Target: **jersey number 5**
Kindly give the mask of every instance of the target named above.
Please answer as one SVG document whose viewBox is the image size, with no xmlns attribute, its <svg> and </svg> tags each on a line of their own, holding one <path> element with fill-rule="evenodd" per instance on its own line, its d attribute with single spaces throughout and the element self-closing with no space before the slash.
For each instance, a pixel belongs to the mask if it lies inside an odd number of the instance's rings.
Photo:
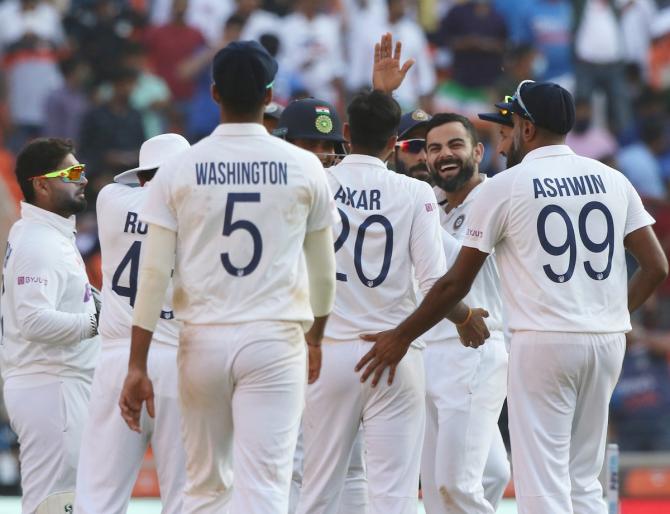
<svg viewBox="0 0 670 514">
<path fill-rule="evenodd" d="M 119 296 L 129 298 L 130 307 L 134 307 L 135 300 L 137 292 L 138 277 L 141 248 L 141 240 L 133 242 L 128 251 L 122 259 L 113 275 L 111 289 Z M 121 278 L 125 270 L 130 265 L 128 276 L 128 286 L 123 286 L 120 284 Z M 168 320 L 173 319 L 174 315 L 173 311 L 167 311 L 161 310 L 160 318 Z"/>
<path fill-rule="evenodd" d="M 383 215 L 375 214 L 366 218 L 360 226 L 357 233 L 354 248 L 354 265 L 358 277 L 363 284 L 371 288 L 376 287 L 383 283 L 387 276 L 390 268 L 393 246 L 393 227 L 387 218 Z M 366 277 L 362 267 L 362 256 L 363 246 L 367 229 L 374 223 L 378 223 L 384 228 L 385 234 L 385 243 L 384 252 L 381 270 L 377 276 L 373 278 Z M 350 222 L 345 212 L 338 208 L 342 221 L 342 230 L 334 244 L 335 253 L 343 246 L 349 235 L 350 231 Z M 342 273 L 336 273 L 336 279 L 342 281 L 347 281 L 347 275 Z"/>
<path fill-rule="evenodd" d="M 232 222 L 234 206 L 236 202 L 250 202 L 255 203 L 260 202 L 260 193 L 228 193 L 224 218 L 223 235 L 230 236 L 235 230 L 243 230 L 248 232 L 252 239 L 253 247 L 252 257 L 247 265 L 243 267 L 237 267 L 232 263 L 228 252 L 221 253 L 221 261 L 224 268 L 230 275 L 241 277 L 251 274 L 255 270 L 259 263 L 261 258 L 263 246 L 260 232 L 255 224 L 248 220 L 242 219 Z"/>
<path fill-rule="evenodd" d="M 537 221 L 537 230 L 540 243 L 543 249 L 550 255 L 559 256 L 569 252 L 568 265 L 567 270 L 562 274 L 557 274 L 549 264 L 543 266 L 544 271 L 548 278 L 554 282 L 561 283 L 569 281 L 575 270 L 577 255 L 577 247 L 574 226 L 567 212 L 561 207 L 554 204 L 546 205 L 540 212 Z M 593 280 L 605 280 L 609 275 L 611 271 L 614 248 L 614 225 L 611 213 L 607 207 L 600 202 L 592 201 L 583 206 L 580 212 L 578 222 L 579 235 L 583 244 L 589 252 L 600 253 L 607 250 L 607 263 L 604 269 L 596 271 L 589 260 L 583 263 L 586 274 Z M 556 246 L 549 242 L 546 232 L 547 218 L 552 214 L 557 214 L 562 218 L 566 228 L 566 240 L 560 245 Z M 587 231 L 587 218 L 594 211 L 599 211 L 604 217 L 606 224 L 606 233 L 602 242 L 595 242 L 591 239 Z"/>
</svg>

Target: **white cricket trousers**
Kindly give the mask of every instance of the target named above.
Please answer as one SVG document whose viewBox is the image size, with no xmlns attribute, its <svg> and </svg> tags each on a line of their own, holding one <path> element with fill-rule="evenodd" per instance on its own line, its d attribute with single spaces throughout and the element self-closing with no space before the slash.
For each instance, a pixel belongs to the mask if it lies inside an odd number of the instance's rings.
<svg viewBox="0 0 670 514">
<path fill-rule="evenodd" d="M 347 468 L 338 514 L 368 514 L 368 501 L 367 478 L 365 469 L 364 456 L 363 431 L 360 427 L 356 436 Z M 299 500 L 303 479 L 304 443 L 302 426 L 298 438 L 294 459 L 289 508 L 288 514 L 295 514 Z"/>
<path fill-rule="evenodd" d="M 183 416 L 182 429 L 187 461 L 187 479 L 183 514 L 285 514 L 288 509 L 292 464 L 303 405 L 306 380 L 306 356 L 303 330 L 298 322 L 256 321 L 247 323 L 223 325 L 185 325 L 181 333 L 178 357 L 180 402 Z"/>
<path fill-rule="evenodd" d="M 388 370 L 384 373 L 379 384 L 373 388 L 369 381 L 360 383 L 360 374 L 354 371 L 356 363 L 372 347 L 371 343 L 361 341 L 345 342 L 325 341 L 323 347 L 323 362 L 320 377 L 314 384 L 308 385 L 303 423 L 305 453 L 303 484 L 297 514 L 338 514 L 342 492 L 350 456 L 361 422 L 363 428 L 370 514 L 416 514 L 420 458 L 425 422 L 425 388 L 423 362 L 421 351 L 412 347 L 398 365 L 393 385 L 387 386 Z"/>
<path fill-rule="evenodd" d="M 625 348 L 625 337 L 623 333 L 600 334 L 522 331 L 513 333 L 511 344 L 508 385 L 508 407 L 515 489 L 520 514 L 607 514 L 607 509 L 598 478 L 604 460 L 609 401 L 621 369 Z"/>
<path fill-rule="evenodd" d="M 485 344 L 476 349 L 465 347 L 456 339 L 430 343 L 424 351 L 424 362 L 426 373 L 426 427 L 421 466 L 421 481 L 426 514 L 493 514 L 510 479 L 510 470 L 505 447 L 497 423 L 506 395 L 507 365 L 508 357 L 502 332 L 493 332 Z"/>
<path fill-rule="evenodd" d="M 148 371 L 154 387 L 155 419 L 149 417 L 145 406 L 141 415 L 142 434 L 130 430 L 121 416 L 118 402 L 128 368 L 129 350 L 129 340 L 121 346 L 108 346 L 104 342 L 100 361 L 95 373 L 92 387 L 88 421 L 84 430 L 77 474 L 77 485 L 74 509 L 78 514 L 125 514 L 147 447 L 151 442 L 159 483 L 163 514 L 182 514 L 182 495 L 185 482 L 185 456 L 181 439 L 177 381 L 177 348 L 154 343 L 150 350 L 148 360 Z"/>
<path fill-rule="evenodd" d="M 77 466 L 82 432 L 87 416 L 91 379 L 48 377 L 44 375 L 34 375 L 39 384 L 33 387 L 15 387 L 17 381 L 11 378 L 4 384 L 4 398 L 11 426 L 18 437 L 22 493 L 22 514 L 33 514 L 40 503 L 50 495 L 57 493 L 75 491 Z M 19 377 L 23 386 L 29 377 Z"/>
</svg>

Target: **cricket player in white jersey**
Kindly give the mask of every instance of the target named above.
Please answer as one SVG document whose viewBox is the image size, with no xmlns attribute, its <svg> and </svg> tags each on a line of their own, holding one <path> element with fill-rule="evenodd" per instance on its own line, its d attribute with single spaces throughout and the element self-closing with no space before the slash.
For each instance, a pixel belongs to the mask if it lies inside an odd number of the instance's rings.
<svg viewBox="0 0 670 514">
<path fill-rule="evenodd" d="M 92 386 L 88 420 L 84 430 L 77 474 L 75 511 L 80 514 L 121 514 L 126 512 L 132 491 L 148 445 L 152 445 L 164 514 L 180 514 L 182 510 L 182 493 L 185 481 L 185 456 L 180 436 L 180 418 L 177 385 L 177 347 L 180 325 L 173 317 L 171 287 L 153 336 L 154 343 L 149 358 L 148 371 L 154 385 L 156 414 L 155 420 L 143 413 L 141 419 L 142 434 L 131 431 L 118 414 L 118 399 L 127 371 L 133 310 L 137 292 L 138 278 L 148 227 L 139 220 L 139 214 L 148 193 L 150 182 L 158 167 L 191 146 L 181 135 L 163 133 L 148 140 L 140 148 L 139 167 L 122 173 L 114 178 L 114 183 L 105 186 L 98 195 L 96 208 L 101 249 L 103 281 L 102 297 L 104 306 L 100 315 L 101 355 Z"/>
<path fill-rule="evenodd" d="M 262 124 L 264 106 L 272 100 L 272 85 L 278 64 L 257 42 L 233 42 L 218 52 L 213 61 L 213 96 L 220 108 L 222 123 L 207 137 L 161 167 L 153 180 L 140 218 L 150 226 L 134 313 L 129 370 L 120 399 L 122 414 L 131 428 L 138 431 L 142 403 L 146 401 L 149 414 L 154 415 L 153 387 L 146 371 L 146 354 L 174 264 L 174 309 L 177 320 L 183 321 L 178 354 L 179 390 L 187 473 L 183 513 L 279 514 L 287 512 L 293 459 L 303 403 L 306 373 L 310 382 L 318 379 L 320 360 L 310 353 L 308 374 L 306 368 L 305 343 L 319 347 L 335 293 L 335 267 L 331 225 L 338 219 L 323 168 L 317 157 L 269 134 Z"/>
<path fill-rule="evenodd" d="M 412 268 L 420 288 L 425 292 L 446 268 L 435 196 L 429 185 L 388 170 L 384 162 L 393 152 L 401 109 L 391 97 L 379 91 L 358 94 L 348 107 L 349 124 L 345 124 L 345 136 L 351 143 L 352 153 L 327 171 L 342 222 L 334 229 L 338 284 L 335 305 L 324 341 L 323 354 L 324 366 L 319 380 L 308 387 L 303 423 L 305 452 L 303 485 L 298 514 L 337 514 L 348 461 L 359 426 L 363 425 L 370 514 L 407 514 L 416 512 L 420 453 L 423 439 L 425 390 L 420 343 L 390 372 L 383 386 L 362 385 L 353 370 L 358 360 L 371 346 L 358 338 L 361 333 L 391 326 L 414 309 L 415 303 Z M 488 334 L 479 309 L 474 314 L 462 303 L 449 313 L 453 320 L 464 323 L 465 337 L 480 343 Z"/>
<path fill-rule="evenodd" d="M 514 115 L 512 156 L 522 162 L 486 181 L 471 208 L 464 245 L 452 269 L 437 282 L 417 311 L 395 329 L 369 337 L 376 345 L 359 363 L 364 378 L 394 364 L 412 341 L 441 318 L 442 314 L 467 293 L 488 255 L 495 249 L 512 334 L 508 381 L 508 405 L 516 495 L 520 514 L 607 513 L 598 477 L 604 457 L 609 399 L 620 372 L 624 351 L 624 333 L 630 329 L 629 313 L 639 307 L 667 275 L 668 262 L 650 226 L 653 220 L 625 175 L 594 160 L 575 155 L 563 142 L 574 121 L 574 104 L 571 95 L 557 84 L 523 81 L 508 106 Z M 627 284 L 625 249 L 635 257 L 640 266 Z"/>
<path fill-rule="evenodd" d="M 18 434 L 23 514 L 67 512 L 66 507 L 71 508 L 82 429 L 85 422 L 90 388 L 99 351 L 97 332 L 97 308 L 81 256 L 75 243 L 75 214 L 86 209 L 84 165 L 77 162 L 70 141 L 54 138 L 32 140 L 17 156 L 16 175 L 25 199 L 21 204 L 21 219 L 14 224 L 10 232 L 3 265 L 3 279 L 0 303 L 2 337 L 0 349 L 4 397 L 12 428 Z M 46 502 L 54 505 L 54 510 L 40 505 Z M 64 501 L 49 501 L 57 496 Z"/>
<path fill-rule="evenodd" d="M 421 477 L 425 508 L 428 514 L 491 514 L 495 511 L 510 477 L 506 450 L 497 423 L 506 395 L 507 361 L 508 357 L 503 334 L 503 317 L 499 278 L 495 260 L 492 255 L 485 262 L 465 299 L 468 304 L 483 306 L 489 313 L 487 325 L 491 334 L 485 345 L 475 348 L 466 347 L 461 343 L 455 326 L 447 320 L 441 322 L 424 336 L 427 346 L 424 352 L 426 375 L 426 430 L 422 455 Z M 452 113 L 439 113 L 425 123 L 427 163 L 440 209 L 441 227 L 459 242 L 465 238 L 465 228 L 473 203 L 481 191 L 487 177 L 478 170 L 484 151 L 473 125 L 466 117 Z M 487 468 L 488 492 L 484 488 L 484 475 Z M 453 265 L 455 254 L 447 264 Z"/>
<path fill-rule="evenodd" d="M 506 168 L 510 168 L 519 162 L 513 162 L 510 158 L 510 152 L 512 144 L 513 116 L 511 112 L 506 107 L 505 102 L 495 103 L 496 111 L 494 112 L 482 113 L 478 114 L 479 119 L 497 124 L 499 132 L 499 138 L 496 144 L 495 153 L 506 158 Z M 505 97 L 508 99 L 511 97 Z"/>
<path fill-rule="evenodd" d="M 279 118 L 277 126 L 273 133 L 299 147 L 312 152 L 319 158 L 324 166 L 330 166 L 344 157 L 343 145 L 345 141 L 342 131 L 342 123 L 334 106 L 318 99 L 307 98 L 297 100 L 288 105 Z M 339 509 L 339 514 L 366 514 L 368 501 L 367 484 L 363 455 L 364 451 L 362 430 L 359 430 L 354 442 L 346 473 Z M 295 514 L 302 486 L 304 450 L 302 429 L 300 430 L 295 452 L 288 514 Z M 309 346 L 309 352 L 319 352 L 321 349 Z"/>
</svg>

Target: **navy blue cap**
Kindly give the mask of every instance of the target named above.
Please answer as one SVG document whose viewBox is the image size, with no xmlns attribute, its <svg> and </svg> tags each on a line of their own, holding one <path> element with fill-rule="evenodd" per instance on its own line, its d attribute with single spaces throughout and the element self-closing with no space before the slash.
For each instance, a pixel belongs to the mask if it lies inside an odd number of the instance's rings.
<svg viewBox="0 0 670 514">
<path fill-rule="evenodd" d="M 496 112 L 482 113 L 478 114 L 479 119 L 510 127 L 513 127 L 513 119 L 512 114 L 506 106 L 507 104 L 504 102 L 494 104 L 498 110 Z"/>
<path fill-rule="evenodd" d="M 520 84 L 510 102 L 496 104 L 499 108 L 506 109 L 532 122 L 536 125 L 557 134 L 566 135 L 573 127 L 575 118 L 575 107 L 573 98 L 569 91 L 557 84 L 550 82 L 541 82 L 525 81 Z"/>
<path fill-rule="evenodd" d="M 401 140 L 411 131 L 416 128 L 426 125 L 432 118 L 432 116 L 420 109 L 415 110 L 404 114 L 401 118 L 398 130 L 398 139 Z"/>
<path fill-rule="evenodd" d="M 212 68 L 213 79 L 217 89 L 225 96 L 233 97 L 237 94 L 244 94 L 245 89 L 250 88 L 257 93 L 263 92 L 271 87 L 278 69 L 277 61 L 272 57 L 262 45 L 255 41 L 235 41 L 218 51 L 213 59 Z"/>
<path fill-rule="evenodd" d="M 290 103 L 284 110 L 280 117 L 276 128 L 273 132 L 274 135 L 288 139 L 304 139 L 333 141 L 341 143 L 345 142 L 342 131 L 342 123 L 334 106 L 327 102 L 312 98 L 303 98 Z"/>
</svg>

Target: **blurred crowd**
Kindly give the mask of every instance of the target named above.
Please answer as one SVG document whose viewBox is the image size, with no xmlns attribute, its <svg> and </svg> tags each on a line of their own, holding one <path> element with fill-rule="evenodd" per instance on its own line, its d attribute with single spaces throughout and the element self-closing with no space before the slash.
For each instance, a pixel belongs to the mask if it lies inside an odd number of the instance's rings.
<svg viewBox="0 0 670 514">
<path fill-rule="evenodd" d="M 311 96 L 333 103 L 342 114 L 348 98 L 362 88 L 370 87 L 374 43 L 387 31 L 403 43 L 403 58 L 416 61 L 395 97 L 405 111 L 420 107 L 429 112 L 455 111 L 473 118 L 488 149 L 482 169 L 494 173 L 502 170 L 505 162 L 493 153 L 497 127 L 477 119 L 476 113 L 489 111 L 524 79 L 551 80 L 573 91 L 577 107 L 576 124 L 567 141 L 577 153 L 606 162 L 623 172 L 636 187 L 657 220 L 656 229 L 664 247 L 670 250 L 670 115 L 670 0 L 0 0 L 0 242 L 17 215 L 21 194 L 13 178 L 13 158 L 24 143 L 40 134 L 74 139 L 79 160 L 86 163 L 89 182 L 89 211 L 79 217 L 78 244 L 88 263 L 92 282 L 100 286 L 98 241 L 94 210 L 96 194 L 118 172 L 135 166 L 143 140 L 163 132 L 179 132 L 193 142 L 210 133 L 218 122 L 218 111 L 210 96 L 210 62 L 215 52 L 234 39 L 258 39 L 278 60 L 281 68 L 273 86 L 275 101 L 284 105 L 296 98 Z M 670 449 L 670 331 L 670 285 L 666 285 L 637 318 L 638 328 L 632 333 L 622 379 L 613 402 L 613 434 L 624 448 L 645 450 Z M 657 426 L 658 436 L 643 431 Z M 0 455 L 6 439 L 0 431 Z M 3 481 L 3 464 L 0 456 L 0 485 Z"/>
</svg>

